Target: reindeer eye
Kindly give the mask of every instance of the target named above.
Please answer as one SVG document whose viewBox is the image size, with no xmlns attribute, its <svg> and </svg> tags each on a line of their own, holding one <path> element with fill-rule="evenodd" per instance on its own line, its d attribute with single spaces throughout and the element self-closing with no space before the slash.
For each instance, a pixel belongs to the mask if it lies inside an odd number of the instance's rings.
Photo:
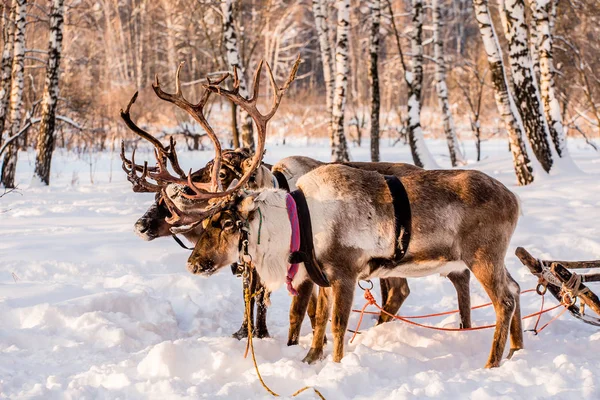
<svg viewBox="0 0 600 400">
<path fill-rule="evenodd" d="M 226 230 L 228 230 L 232 229 L 235 225 L 234 221 L 229 219 L 227 220 L 225 220 L 222 224 L 222 228 Z"/>
<path fill-rule="evenodd" d="M 227 172 L 225 170 L 221 169 L 219 173 L 219 179 L 225 179 L 227 176 Z"/>
</svg>

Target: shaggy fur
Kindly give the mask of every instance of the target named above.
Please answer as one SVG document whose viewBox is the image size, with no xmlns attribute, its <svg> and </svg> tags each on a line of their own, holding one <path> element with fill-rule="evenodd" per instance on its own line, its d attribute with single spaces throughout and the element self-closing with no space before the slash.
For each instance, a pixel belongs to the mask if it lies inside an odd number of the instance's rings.
<svg viewBox="0 0 600 400">
<path fill-rule="evenodd" d="M 478 171 L 416 171 L 406 174 L 402 179 L 412 205 L 412 241 L 405 257 L 397 264 L 383 264 L 372 260 L 390 259 L 394 253 L 395 239 L 392 199 L 382 174 L 343 165 L 325 165 L 303 176 L 296 183 L 304 192 L 311 211 L 316 254 L 332 284 L 331 288 L 320 288 L 317 306 L 316 325 L 311 348 L 304 360 L 310 363 L 322 358 L 325 329 L 330 313 L 329 304 L 333 304 L 332 330 L 334 338 L 333 361 L 340 361 L 343 355 L 344 338 L 357 280 L 380 276 L 403 277 L 458 273 L 463 266 L 471 270 L 490 296 L 497 315 L 496 329 L 487 368 L 499 365 L 510 328 L 511 353 L 523 347 L 519 301 L 519 288 L 504 266 L 504 258 L 519 215 L 517 198 L 499 182 Z M 227 208 L 210 219 L 203 235 L 189 259 L 187 267 L 195 273 L 210 274 L 236 260 L 239 236 L 236 221 L 247 223 L 250 230 L 250 250 L 256 261 L 256 267 L 266 286 L 272 290 L 283 284 L 287 265 L 281 262 L 289 255 L 289 238 L 291 233 L 285 209 L 285 193 L 278 190 L 263 190 L 258 192 L 244 194 L 232 201 Z M 295 288 L 300 288 L 307 278 L 302 266 L 293 283 Z M 261 245 L 257 244 L 259 219 L 262 213 Z"/>
</svg>

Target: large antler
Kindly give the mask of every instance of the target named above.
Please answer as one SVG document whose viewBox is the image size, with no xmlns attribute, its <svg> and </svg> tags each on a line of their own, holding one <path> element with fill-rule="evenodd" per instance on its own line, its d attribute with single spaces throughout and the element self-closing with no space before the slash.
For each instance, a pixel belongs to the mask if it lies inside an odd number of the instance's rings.
<svg viewBox="0 0 600 400">
<path fill-rule="evenodd" d="M 197 104 L 193 104 L 183 97 L 181 88 L 180 77 L 180 73 L 184 62 L 181 62 L 177 68 L 175 81 L 176 93 L 168 93 L 163 91 L 160 86 L 158 75 L 155 76 L 155 81 L 152 86 L 157 96 L 163 100 L 171 103 L 184 110 L 202 126 L 213 143 L 215 150 L 215 155 L 212 174 L 211 172 L 211 190 L 215 191 L 221 188 L 219 177 L 219 172 L 221 167 L 222 149 L 219 141 L 214 131 L 206 119 L 203 113 L 203 109 L 207 103 L 212 92 L 206 88 Z M 225 74 L 213 82 L 207 77 L 208 85 L 218 85 L 226 79 L 228 75 Z M 188 184 L 193 187 L 190 176 L 188 174 Z"/>
<path fill-rule="evenodd" d="M 233 88 L 230 90 L 223 88 L 220 85 L 224 78 L 216 82 L 209 82 L 203 85 L 206 90 L 223 96 L 240 107 L 248 113 L 256 124 L 258 137 L 258 144 L 251 163 L 250 167 L 233 187 L 221 192 L 208 192 L 199 187 L 195 186 L 190 179 L 188 186 L 195 192 L 194 196 L 183 193 L 183 196 L 192 199 L 210 199 L 228 196 L 241 188 L 248 180 L 260 165 L 264 153 L 267 123 L 273 117 L 277 110 L 284 94 L 294 79 L 298 70 L 301 60 L 299 56 L 294 64 L 287 80 L 281 88 L 278 87 L 269 64 L 265 62 L 273 93 L 273 100 L 271 109 L 268 113 L 263 114 L 258 110 L 257 105 L 260 87 L 260 79 L 263 63 L 263 61 L 260 62 L 254 76 L 253 83 L 252 98 L 246 99 L 238 93 L 240 84 L 237 70 L 234 66 L 233 83 Z M 218 173 L 219 169 L 214 168 L 213 172 L 218 180 Z"/>
<path fill-rule="evenodd" d="M 175 142 L 172 136 L 170 139 L 170 143 L 168 147 L 165 147 L 159 140 L 149 133 L 137 126 L 132 120 L 130 114 L 130 109 L 137 99 L 138 95 L 137 90 L 130 100 L 125 110 L 121 109 L 121 117 L 129 129 L 130 129 L 143 139 L 144 139 L 152 143 L 158 155 L 156 159 L 161 158 L 162 162 L 167 158 L 170 162 L 174 171 L 178 174 L 180 178 L 185 179 L 186 175 L 182 168 L 180 167 L 175 148 Z M 121 156 L 123 163 L 123 170 L 127 167 L 133 170 L 141 171 L 144 169 L 140 165 L 136 165 L 125 158 L 123 150 Z M 152 172 L 156 171 L 156 167 L 150 167 L 147 171 Z M 174 181 L 171 179 L 177 179 L 176 177 L 172 177 L 169 181 Z"/>
</svg>

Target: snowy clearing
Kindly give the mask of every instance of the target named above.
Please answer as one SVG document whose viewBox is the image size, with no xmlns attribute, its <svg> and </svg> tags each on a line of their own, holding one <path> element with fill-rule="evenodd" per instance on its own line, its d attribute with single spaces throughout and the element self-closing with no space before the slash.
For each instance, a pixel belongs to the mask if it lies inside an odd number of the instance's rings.
<svg viewBox="0 0 600 400">
<path fill-rule="evenodd" d="M 34 153 L 21 153 L 17 171 L 20 194 L 11 193 L 0 200 L 0 398 L 55 399 L 124 399 L 271 398 L 259 384 L 250 358 L 243 359 L 245 342 L 229 338 L 242 322 L 241 282 L 226 270 L 209 279 L 193 276 L 184 269 L 188 252 L 168 238 L 146 243 L 133 234 L 132 225 L 153 201 L 153 194 L 133 194 L 115 153 L 79 157 L 56 150 L 51 187 L 30 187 Z M 565 315 L 538 336 L 525 332 L 525 349 L 493 371 L 483 369 L 492 339 L 492 330 L 469 332 L 441 333 L 394 322 L 371 329 L 375 319 L 367 317 L 355 342 L 346 346 L 346 355 L 341 364 L 331 362 L 331 340 L 326 349 L 327 359 L 312 366 L 301 363 L 312 338 L 307 320 L 304 324 L 300 346 L 286 347 L 289 297 L 284 288 L 273 294 L 267 322 L 272 338 L 254 341 L 263 378 L 277 392 L 287 397 L 306 384 L 317 387 L 327 399 L 492 398 L 600 398 L 600 331 Z M 522 201 L 523 213 L 505 263 L 524 290 L 535 286 L 535 280 L 513 255 L 516 246 L 524 246 L 538 257 L 566 259 L 600 259 L 600 156 L 578 141 L 569 141 L 571 153 L 584 174 L 546 177 L 525 188 L 517 187 L 505 140 L 482 143 L 485 160 L 475 166 L 506 184 Z M 400 313 L 407 316 L 456 308 L 456 293 L 448 280 L 436 276 L 410 280 L 411 294 Z M 329 146 L 297 144 L 283 147 L 271 143 L 265 161 L 272 162 L 294 153 L 328 160 Z M 383 161 L 411 161 L 408 146 L 381 148 Z M 183 166 L 198 167 L 212 157 L 212 151 L 180 154 Z M 428 144 L 439 165 L 449 166 L 445 141 L 432 141 Z M 540 299 L 534 293 L 522 296 L 522 314 L 538 311 Z M 494 322 L 493 309 L 473 311 L 474 326 Z M 489 301 L 478 283 L 472 278 L 472 305 Z M 350 149 L 354 160 L 368 160 L 367 144 Z M 440 326 L 458 326 L 457 315 L 430 321 Z M 355 308 L 363 306 L 362 293 L 356 293 Z M 306 391 L 297 398 L 314 398 L 312 391 Z M 465 155 L 472 158 L 474 151 L 470 143 Z M 523 326 L 529 330 L 535 322 L 530 318 Z M 357 314 L 350 320 L 350 328 L 356 327 Z M 90 183 L 90 162 L 94 183 Z M 150 154 L 138 152 L 139 159 Z"/>
</svg>

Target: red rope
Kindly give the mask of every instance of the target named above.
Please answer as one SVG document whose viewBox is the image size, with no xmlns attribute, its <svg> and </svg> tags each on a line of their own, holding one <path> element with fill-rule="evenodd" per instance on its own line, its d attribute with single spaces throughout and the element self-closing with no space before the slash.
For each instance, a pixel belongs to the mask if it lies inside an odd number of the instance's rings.
<svg viewBox="0 0 600 400">
<path fill-rule="evenodd" d="M 376 307 L 379 311 L 393 318 L 418 327 L 441 331 L 448 331 L 452 332 L 463 331 L 473 331 L 494 328 L 495 324 L 481 326 L 468 328 L 446 328 L 420 324 L 409 319 L 424 318 L 430 316 L 436 316 L 452 314 L 459 311 L 457 310 L 421 316 L 405 317 L 391 314 L 378 305 L 369 289 L 365 289 L 365 293 L 364 295 L 366 302 L 362 309 L 359 311 L 361 314 L 353 336 L 349 342 L 352 343 L 360 328 L 364 314 L 374 312 L 364 312 L 367 306 L 372 305 Z M 562 303 L 553 307 L 544 310 L 542 301 L 542 308 L 537 312 L 522 317 L 523 320 L 538 316 L 538 323 L 541 315 L 563 306 Z M 536 334 L 540 332 L 552 322 L 560 317 L 567 309 L 565 306 L 565 309 L 536 332 Z M 492 303 L 472 307 L 471 309 L 484 308 Z M 525 293 L 535 291 L 535 289 L 530 289 L 521 293 Z"/>
</svg>

